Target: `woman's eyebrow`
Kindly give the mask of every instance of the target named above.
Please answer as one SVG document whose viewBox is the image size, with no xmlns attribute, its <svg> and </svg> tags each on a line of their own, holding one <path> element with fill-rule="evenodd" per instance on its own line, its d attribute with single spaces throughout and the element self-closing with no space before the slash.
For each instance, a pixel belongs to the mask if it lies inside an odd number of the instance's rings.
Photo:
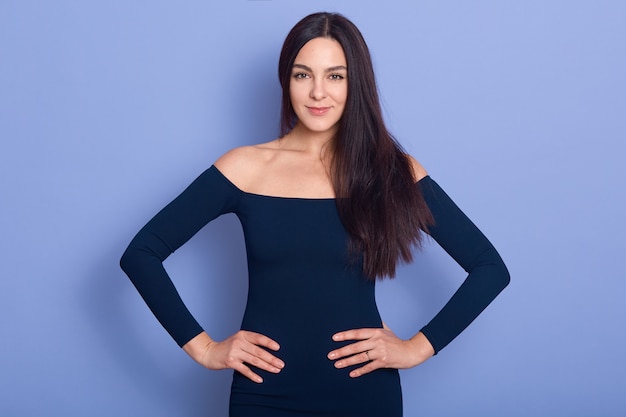
<svg viewBox="0 0 626 417">
<path fill-rule="evenodd" d="M 347 67 L 342 65 L 340 65 L 336 66 L 330 67 L 325 70 L 326 73 L 331 72 L 333 72 L 343 70 L 347 70 Z"/>
<path fill-rule="evenodd" d="M 347 70 L 347 67 L 343 65 L 340 65 L 336 66 L 330 67 L 324 70 L 325 73 L 327 73 L 342 70 Z M 302 69 L 309 72 L 313 72 L 313 70 L 309 67 L 305 65 L 301 64 L 295 64 L 294 63 L 293 68 L 297 68 Z"/>
</svg>

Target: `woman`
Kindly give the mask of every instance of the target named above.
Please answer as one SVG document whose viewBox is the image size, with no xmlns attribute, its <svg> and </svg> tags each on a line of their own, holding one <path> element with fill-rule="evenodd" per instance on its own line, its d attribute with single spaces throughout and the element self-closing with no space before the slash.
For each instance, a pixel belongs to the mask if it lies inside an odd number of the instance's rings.
<svg viewBox="0 0 626 417">
<path fill-rule="evenodd" d="M 369 52 L 359 30 L 340 14 L 317 13 L 304 18 L 287 35 L 278 64 L 282 95 L 281 137 L 271 142 L 232 150 L 220 158 L 135 236 L 120 263 L 158 319 L 177 342 L 195 361 L 210 369 L 234 368 L 230 405 L 230 416 L 402 416 L 402 405 L 398 369 L 415 367 L 442 349 L 468 325 L 510 281 L 507 270 L 495 249 L 414 159 L 404 153 L 384 127 Z M 228 211 L 238 214 L 244 230 L 249 269 L 249 294 L 241 330 L 224 341 L 214 341 L 187 312 L 161 262 L 211 220 Z M 411 260 L 411 248 L 421 242 L 423 231 L 431 235 L 469 274 L 459 290 L 430 323 L 409 340 L 401 340 L 384 326 L 374 302 L 375 280 L 394 276 L 397 262 Z"/>
</svg>

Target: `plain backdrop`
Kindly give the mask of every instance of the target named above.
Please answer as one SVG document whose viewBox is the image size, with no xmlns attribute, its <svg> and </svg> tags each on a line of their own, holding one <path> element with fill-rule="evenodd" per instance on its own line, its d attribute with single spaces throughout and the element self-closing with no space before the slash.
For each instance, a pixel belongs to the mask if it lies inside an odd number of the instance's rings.
<svg viewBox="0 0 626 417">
<path fill-rule="evenodd" d="M 0 414 L 4 416 L 226 416 L 231 373 L 206 371 L 187 357 L 157 323 L 117 264 L 120 256 L 137 229 L 223 153 L 232 147 L 272 140 L 277 134 L 280 92 L 276 72 L 279 49 L 287 32 L 301 17 L 318 10 L 341 11 L 360 27 L 372 51 L 388 127 L 495 244 L 511 271 L 512 283 L 484 313 L 438 356 L 419 367 L 401 372 L 406 416 L 625 416 L 626 278 L 623 270 L 626 198 L 623 161 L 626 156 L 626 4 L 623 0 L 315 1 L 166 1 L 0 0 Z M 237 330 L 245 303 L 247 280 L 242 231 L 233 215 L 215 220 L 165 262 L 188 307 L 213 337 L 223 339 Z M 464 278 L 465 273 L 433 243 L 393 280 L 377 286 L 377 297 L 383 318 L 401 337 L 409 337 L 432 318 Z"/>
</svg>

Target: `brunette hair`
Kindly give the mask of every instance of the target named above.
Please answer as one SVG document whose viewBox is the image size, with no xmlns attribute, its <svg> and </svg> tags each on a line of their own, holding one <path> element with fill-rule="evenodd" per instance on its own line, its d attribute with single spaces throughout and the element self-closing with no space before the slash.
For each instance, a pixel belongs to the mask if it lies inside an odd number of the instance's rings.
<svg viewBox="0 0 626 417">
<path fill-rule="evenodd" d="M 331 172 L 340 218 L 349 235 L 352 253 L 362 256 L 364 274 L 370 279 L 394 277 L 398 261 L 408 262 L 412 260 L 412 246 L 419 247 L 422 241 L 422 234 L 433 222 L 432 216 L 415 182 L 411 162 L 399 144 L 387 130 L 383 120 L 373 68 L 369 51 L 362 34 L 354 24 L 342 15 L 334 13 L 315 13 L 306 17 L 296 24 L 286 37 L 279 59 L 278 72 L 282 90 L 281 136 L 287 134 L 296 124 L 298 120 L 291 103 L 289 87 L 293 64 L 300 49 L 310 40 L 321 37 L 333 39 L 341 45 L 347 61 L 348 96 L 343 115 L 332 143 L 333 154 Z"/>
</svg>

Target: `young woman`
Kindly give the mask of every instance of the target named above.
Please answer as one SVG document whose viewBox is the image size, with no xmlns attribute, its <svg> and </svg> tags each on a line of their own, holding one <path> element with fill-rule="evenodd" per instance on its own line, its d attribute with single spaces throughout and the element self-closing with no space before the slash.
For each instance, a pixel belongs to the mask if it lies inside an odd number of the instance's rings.
<svg viewBox="0 0 626 417">
<path fill-rule="evenodd" d="M 283 92 L 282 101 L 281 137 L 268 143 L 235 149 L 220 158 L 137 234 L 122 257 L 121 265 L 158 319 L 181 347 L 197 362 L 210 369 L 234 368 L 230 405 L 230 416 L 402 416 L 402 403 L 398 369 L 415 367 L 443 348 L 473 320 L 509 282 L 508 272 L 496 250 L 413 158 L 404 153 L 384 127 L 369 51 L 359 31 L 350 21 L 338 14 L 318 13 L 306 17 L 289 32 L 280 55 L 279 77 Z M 249 267 L 249 293 L 241 330 L 224 341 L 212 340 L 184 306 L 161 262 L 211 220 L 228 211 L 237 214 L 243 226 Z M 411 250 L 421 242 L 422 233 L 428 233 L 470 274 L 460 288 L 436 316 L 411 339 L 401 340 L 383 324 L 375 303 L 374 288 L 377 279 L 394 276 L 397 262 L 411 260 Z"/>
</svg>

